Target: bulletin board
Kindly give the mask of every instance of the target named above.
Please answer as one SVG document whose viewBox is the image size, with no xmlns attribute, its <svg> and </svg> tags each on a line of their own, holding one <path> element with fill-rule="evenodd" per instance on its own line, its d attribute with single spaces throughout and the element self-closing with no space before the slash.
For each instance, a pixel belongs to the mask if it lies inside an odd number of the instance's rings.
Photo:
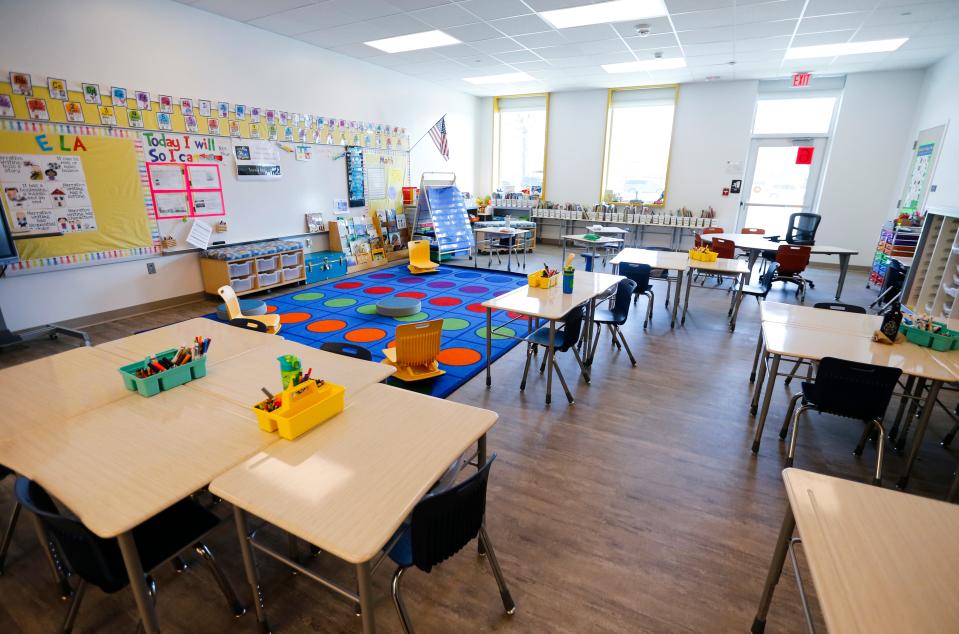
<svg viewBox="0 0 959 634">
<path fill-rule="evenodd" d="M 187 163 L 150 163 L 146 164 L 152 202 L 157 220 L 196 217 L 224 216 L 226 212 L 219 164 L 212 164 Z"/>
</svg>

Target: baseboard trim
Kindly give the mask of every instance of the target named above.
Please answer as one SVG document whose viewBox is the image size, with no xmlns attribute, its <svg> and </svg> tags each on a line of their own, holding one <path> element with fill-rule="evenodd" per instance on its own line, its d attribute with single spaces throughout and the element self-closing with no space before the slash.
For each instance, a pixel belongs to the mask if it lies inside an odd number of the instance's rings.
<svg viewBox="0 0 959 634">
<path fill-rule="evenodd" d="M 159 310 L 178 306 L 202 300 L 210 297 L 202 291 L 189 294 L 155 301 L 114 310 L 106 311 L 85 316 L 56 322 L 60 325 L 75 328 L 89 327 L 116 320 L 135 316 Z"/>
</svg>

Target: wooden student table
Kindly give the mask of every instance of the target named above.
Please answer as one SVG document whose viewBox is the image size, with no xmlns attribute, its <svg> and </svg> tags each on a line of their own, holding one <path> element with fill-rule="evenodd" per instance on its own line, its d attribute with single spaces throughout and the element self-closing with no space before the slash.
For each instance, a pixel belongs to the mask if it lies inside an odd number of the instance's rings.
<svg viewBox="0 0 959 634">
<path fill-rule="evenodd" d="M 196 336 L 212 338 L 207 362 L 208 366 L 237 355 L 257 346 L 266 344 L 275 336 L 234 327 L 224 323 L 205 318 L 195 318 L 170 325 L 154 329 L 99 345 L 98 349 L 113 353 L 131 361 L 139 361 L 150 355 L 166 349 L 192 344 Z"/>
<path fill-rule="evenodd" d="M 610 262 L 613 266 L 614 273 L 618 271 L 619 264 L 624 263 L 649 265 L 653 269 L 658 269 L 675 272 L 676 285 L 671 315 L 671 327 L 675 327 L 683 280 L 683 274 L 687 271 L 690 261 L 686 252 L 661 251 L 632 248 L 624 248 Z"/>
<path fill-rule="evenodd" d="M 269 631 L 260 595 L 252 547 L 286 562 L 291 561 L 255 542 L 246 522 L 248 512 L 356 566 L 359 593 L 322 579 L 316 579 L 340 595 L 360 604 L 364 634 L 375 632 L 370 565 L 415 506 L 450 465 L 474 443 L 478 443 L 477 465 L 486 463 L 485 435 L 499 417 L 494 412 L 382 385 L 370 385 L 342 413 L 292 442 L 280 440 L 212 481 L 210 491 L 232 503 L 247 577 L 252 591 L 261 631 Z"/>
<path fill-rule="evenodd" d="M 511 273 L 511 256 L 515 254 L 517 259 L 517 264 L 519 267 L 519 262 L 518 253 L 516 253 L 517 243 L 517 237 L 530 233 L 529 229 L 520 229 L 509 227 L 499 227 L 494 226 L 490 227 L 474 228 L 474 230 L 477 235 L 485 233 L 490 236 L 496 236 L 509 239 L 507 254 L 507 270 Z M 490 264 L 492 263 L 493 249 L 494 247 L 491 242 L 488 246 L 489 250 Z M 477 246 L 477 252 L 474 258 L 474 268 L 478 268 L 478 263 L 479 255 Z M 523 267 L 525 271 L 526 257 L 526 249 L 524 243 L 523 252 Z M 478 245 L 480 241 L 476 240 L 476 244 Z M 492 237 L 486 238 L 492 241 Z"/>
<path fill-rule="evenodd" d="M 797 469 L 786 469 L 782 472 L 789 503 L 751 632 L 763 633 L 772 597 L 787 555 L 792 555 L 795 568 L 794 542 L 801 543 L 827 629 L 831 632 L 875 634 L 954 632 L 959 628 L 959 603 L 956 599 L 956 589 L 959 585 L 959 506 Z M 800 584 L 800 597 L 812 632 L 805 592 Z"/>
<path fill-rule="evenodd" d="M 589 246 L 592 260 L 592 267 L 595 271 L 596 265 L 597 251 L 597 247 L 604 247 L 615 245 L 622 245 L 625 241 L 621 238 L 602 236 L 594 240 L 586 239 L 584 234 L 575 234 L 573 235 L 564 235 L 561 237 L 563 250 L 562 251 L 562 262 L 565 263 L 567 254 L 567 242 L 572 242 L 580 245 Z"/>
<path fill-rule="evenodd" d="M 789 244 L 784 241 L 778 242 L 771 241 L 759 234 L 746 234 L 721 233 L 717 234 L 704 234 L 700 236 L 701 240 L 711 243 L 712 239 L 719 238 L 734 241 L 736 248 L 748 251 L 748 266 L 751 273 L 756 261 L 763 251 L 776 251 L 781 244 Z M 851 256 L 858 254 L 857 250 L 834 246 L 818 244 L 810 245 L 812 255 L 837 255 L 839 259 L 839 275 L 835 299 L 839 300 L 841 295 Z"/>
<path fill-rule="evenodd" d="M 739 282 L 735 293 L 732 293 L 731 303 L 728 313 L 730 319 L 729 324 L 730 331 L 735 330 L 735 324 L 738 313 L 739 296 L 750 272 L 749 267 L 739 259 L 718 258 L 716 261 L 710 262 L 688 258 L 687 285 L 682 314 L 681 324 L 685 323 L 691 289 L 693 285 L 693 277 L 695 272 L 738 278 Z"/>
<path fill-rule="evenodd" d="M 486 386 L 491 387 L 491 367 L 492 337 L 495 330 L 492 325 L 492 310 L 501 310 L 532 318 L 549 320 L 549 344 L 548 348 L 546 404 L 551 402 L 553 344 L 555 340 L 556 322 L 562 319 L 575 308 L 587 303 L 586 320 L 584 326 L 586 333 L 584 357 L 584 364 L 591 359 L 593 316 L 596 298 L 605 294 L 621 280 L 623 276 L 575 270 L 573 294 L 562 293 L 562 278 L 556 286 L 548 289 L 524 286 L 494 298 L 484 301 L 482 305 L 486 310 Z M 528 328 L 533 327 L 530 319 Z M 514 319 L 505 324 L 513 323 Z"/>
</svg>

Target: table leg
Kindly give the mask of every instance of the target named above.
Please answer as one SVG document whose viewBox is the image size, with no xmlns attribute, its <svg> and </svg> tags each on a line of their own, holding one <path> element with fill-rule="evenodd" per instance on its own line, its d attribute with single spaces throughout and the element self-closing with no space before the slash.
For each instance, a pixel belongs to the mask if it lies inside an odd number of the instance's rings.
<svg viewBox="0 0 959 634">
<path fill-rule="evenodd" d="M 547 371 L 546 404 L 551 404 L 551 391 L 553 372 L 553 362 L 556 328 L 556 324 L 555 320 L 550 320 L 549 325 L 548 344 L 548 348 L 546 352 L 547 356 Z"/>
<path fill-rule="evenodd" d="M 750 413 L 753 417 L 757 414 L 759 401 L 763 387 L 767 369 L 767 353 L 763 343 L 758 362 L 757 378 L 753 388 L 753 394 L 750 406 Z M 762 332 L 760 332 L 760 341 L 762 342 Z"/>
<path fill-rule="evenodd" d="M 252 595 L 259 631 L 267 634 L 270 630 L 265 611 L 262 593 L 260 589 L 254 555 L 249 542 L 249 531 L 246 511 L 234 505 L 234 518 L 244 567 L 247 579 Z"/>
<path fill-rule="evenodd" d="M 592 363 L 595 351 L 592 338 L 594 325 L 593 321 L 594 319 L 596 298 L 591 298 L 587 304 L 586 309 L 586 317 L 587 321 L 585 330 L 586 336 L 584 351 L 584 365 L 589 368 Z"/>
<path fill-rule="evenodd" d="M 907 377 L 904 388 L 904 393 L 900 400 L 896 416 L 891 427 L 888 431 L 888 437 L 890 441 L 895 441 L 897 436 L 902 419 L 907 406 L 912 400 L 908 397 L 912 395 L 915 381 L 915 376 L 911 375 Z"/>
<path fill-rule="evenodd" d="M 926 379 L 917 376 L 912 394 L 912 398 L 902 425 L 901 430 L 897 427 L 897 440 L 893 446 L 894 451 L 901 454 L 903 451 L 908 438 L 908 432 L 916 415 L 917 409 L 919 410 L 926 384 Z"/>
<path fill-rule="evenodd" d="M 376 628 L 375 624 L 374 605 L 372 592 L 371 571 L 370 562 L 365 562 L 356 565 L 357 580 L 360 599 L 362 622 L 362 630 L 364 634 L 375 634 Z"/>
<path fill-rule="evenodd" d="M 840 270 L 835 298 L 838 302 L 840 299 L 849 265 L 851 254 L 840 254 L 839 257 Z"/>
<path fill-rule="evenodd" d="M 673 304 L 671 312 L 671 328 L 675 327 L 678 309 L 680 303 L 683 275 L 683 271 L 677 269 L 676 281 Z"/>
<path fill-rule="evenodd" d="M 750 279 L 751 277 L 754 266 L 757 261 L 760 254 L 760 250 L 750 249 L 748 252 L 747 266 L 748 264 Z"/>
<path fill-rule="evenodd" d="M 750 383 L 754 383 L 756 378 L 757 366 L 758 365 L 763 346 L 763 336 L 762 329 L 760 326 L 755 354 L 750 375 Z"/>
<path fill-rule="evenodd" d="M 693 273 L 693 269 L 689 269 L 687 272 L 687 283 L 684 302 L 682 312 L 681 325 L 684 325 L 687 312 L 691 288 L 693 284 L 692 277 Z"/>
<path fill-rule="evenodd" d="M 942 381 L 931 381 L 929 385 L 928 395 L 925 400 L 920 419 L 917 425 L 913 440 L 907 460 L 904 473 L 900 478 L 897 484 L 898 489 L 906 489 L 912 468 L 918 453 L 933 410 L 935 409 L 936 401 Z"/>
<path fill-rule="evenodd" d="M 155 609 L 147 588 L 146 576 L 143 570 L 139 555 L 131 532 L 129 531 L 118 536 L 118 542 L 130 585 L 137 607 L 140 619 L 146 633 L 152 634 L 160 632 Z"/>
<path fill-rule="evenodd" d="M 780 531 L 759 604 L 751 629 L 751 634 L 763 634 L 766 623 L 766 619 L 776 586 L 781 576 L 791 539 L 795 529 L 795 519 L 791 507 L 787 511 Z"/>
<path fill-rule="evenodd" d="M 730 308 L 730 315 L 731 319 L 730 324 L 730 332 L 734 332 L 738 315 L 738 311 L 741 303 L 740 299 L 745 281 L 746 273 L 740 275 L 740 282 L 737 289 L 733 294 L 732 301 Z"/>
<path fill-rule="evenodd" d="M 762 407 L 759 418 L 756 422 L 756 429 L 752 449 L 753 454 L 758 453 L 762 434 L 764 426 L 771 400 L 781 357 L 779 354 L 773 354 L 771 364 L 768 373 Z"/>
<path fill-rule="evenodd" d="M 486 308 L 486 385 L 488 389 L 491 385 L 491 352 L 492 330 L 491 316 L 492 312 L 492 308 Z"/>
</svg>

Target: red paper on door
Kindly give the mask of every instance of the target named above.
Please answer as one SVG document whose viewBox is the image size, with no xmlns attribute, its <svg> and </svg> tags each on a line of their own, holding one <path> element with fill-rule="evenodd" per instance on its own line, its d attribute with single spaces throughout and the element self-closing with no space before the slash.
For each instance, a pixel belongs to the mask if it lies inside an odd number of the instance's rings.
<svg viewBox="0 0 959 634">
<path fill-rule="evenodd" d="M 805 147 L 798 147 L 797 150 L 796 164 L 804 164 L 808 165 L 812 163 L 812 159 L 814 150 L 814 147 L 810 146 Z"/>
</svg>

